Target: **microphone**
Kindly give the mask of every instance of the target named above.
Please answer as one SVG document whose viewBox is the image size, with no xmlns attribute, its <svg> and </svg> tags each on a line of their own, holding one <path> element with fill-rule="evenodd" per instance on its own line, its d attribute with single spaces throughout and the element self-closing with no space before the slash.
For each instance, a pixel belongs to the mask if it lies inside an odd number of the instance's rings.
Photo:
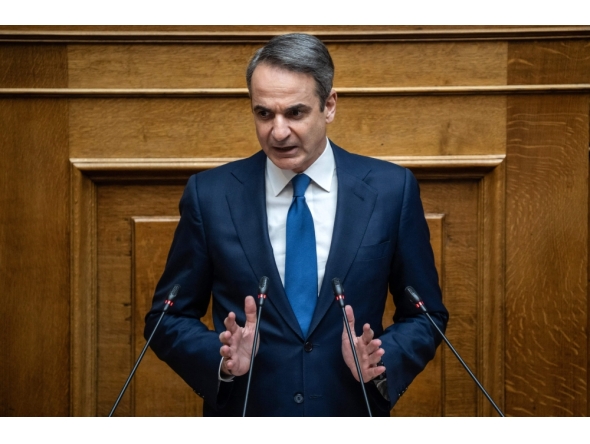
<svg viewBox="0 0 590 444">
<path fill-rule="evenodd" d="M 434 321 L 429 314 L 428 311 L 420 297 L 415 290 L 410 286 L 406 286 L 405 292 L 409 300 L 419 309 L 426 315 L 432 324 L 440 334 L 448 346 L 477 385 L 500 416 L 505 417 L 501 410 L 499 409 L 490 396 L 466 364 Z"/>
<path fill-rule="evenodd" d="M 269 283 L 269 277 L 263 276 L 259 282 L 258 301 L 259 301 L 257 321 L 255 329 L 255 333 L 252 350 L 250 366 L 249 370 L 244 404 L 243 411 L 243 417 L 247 416 L 246 415 L 247 406 L 252 374 L 253 370 L 254 360 L 258 344 L 259 332 L 259 326 L 261 318 L 262 309 L 265 300 L 267 296 L 267 292 Z"/>
<path fill-rule="evenodd" d="M 176 284 L 170 292 L 167 298 L 164 303 L 164 307 L 160 316 L 156 324 L 132 370 L 119 395 L 108 416 L 108 417 L 112 417 L 122 398 L 141 361 L 153 337 L 155 332 L 169 307 L 173 306 L 173 301 L 176 297 L 180 289 L 180 285 Z"/>
<path fill-rule="evenodd" d="M 346 314 L 345 308 L 344 297 L 344 292 L 342 284 L 338 278 L 334 278 L 332 281 L 332 286 L 334 295 L 340 306 L 342 310 L 343 317 L 349 340 L 360 382 L 363 394 L 366 404 L 368 412 L 369 417 L 372 417 L 372 413 L 365 389 L 364 382 L 358 358 L 351 331 Z"/>
</svg>

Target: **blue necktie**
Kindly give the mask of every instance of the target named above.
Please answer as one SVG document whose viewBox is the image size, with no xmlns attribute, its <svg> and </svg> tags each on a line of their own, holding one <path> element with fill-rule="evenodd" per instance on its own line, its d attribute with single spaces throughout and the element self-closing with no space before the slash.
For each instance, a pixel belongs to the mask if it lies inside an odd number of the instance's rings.
<svg viewBox="0 0 590 444">
<path fill-rule="evenodd" d="M 293 200 L 288 212 L 286 233 L 285 291 L 305 337 L 309 328 L 318 297 L 318 279 L 316 246 L 314 224 L 312 216 L 304 196 L 305 192 L 311 181 L 307 175 L 299 174 L 292 179 L 293 191 Z"/>
</svg>

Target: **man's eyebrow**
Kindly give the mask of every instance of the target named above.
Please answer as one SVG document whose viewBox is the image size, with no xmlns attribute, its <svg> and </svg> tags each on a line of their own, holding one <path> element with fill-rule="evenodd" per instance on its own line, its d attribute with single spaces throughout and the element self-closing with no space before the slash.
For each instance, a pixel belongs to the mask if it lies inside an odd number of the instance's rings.
<svg viewBox="0 0 590 444">
<path fill-rule="evenodd" d="M 287 112 L 291 112 L 296 110 L 301 111 L 307 111 L 311 109 L 311 107 L 310 106 L 305 104 L 300 103 L 295 105 L 294 105 L 287 108 Z"/>
<path fill-rule="evenodd" d="M 253 107 L 253 110 L 256 111 L 270 111 L 269 109 L 260 105 L 257 105 Z"/>
<path fill-rule="evenodd" d="M 290 106 L 286 109 L 286 113 L 289 113 L 295 111 L 307 111 L 311 110 L 311 106 L 301 103 Z M 253 107 L 253 111 L 265 111 L 270 112 L 270 109 L 267 108 L 261 105 L 256 105 Z"/>
</svg>

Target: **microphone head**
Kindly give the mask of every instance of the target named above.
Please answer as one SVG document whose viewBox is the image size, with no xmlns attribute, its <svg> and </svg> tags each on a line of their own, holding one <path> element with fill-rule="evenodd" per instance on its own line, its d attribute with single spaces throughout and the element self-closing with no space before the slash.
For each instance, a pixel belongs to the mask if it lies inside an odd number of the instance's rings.
<svg viewBox="0 0 590 444">
<path fill-rule="evenodd" d="M 176 284 L 171 291 L 168 296 L 167 300 L 169 301 L 173 301 L 176 297 L 181 287 L 180 285 Z"/>
<path fill-rule="evenodd" d="M 417 293 L 411 286 L 406 286 L 405 291 L 406 295 L 410 301 L 414 304 L 418 304 L 422 303 L 420 296 Z"/>
<path fill-rule="evenodd" d="M 408 298 L 408 300 L 416 306 L 416 308 L 420 309 L 422 312 L 427 313 L 428 311 L 425 306 L 419 295 L 417 293 L 410 285 L 405 288 L 405 292 Z"/>
<path fill-rule="evenodd" d="M 344 294 L 343 286 L 342 285 L 339 278 L 336 278 L 332 279 L 332 286 L 333 292 L 335 296 L 340 296 Z"/>
<path fill-rule="evenodd" d="M 268 290 L 269 282 L 269 278 L 265 276 L 264 276 L 260 279 L 259 284 L 259 294 L 263 294 L 266 295 Z"/>
</svg>

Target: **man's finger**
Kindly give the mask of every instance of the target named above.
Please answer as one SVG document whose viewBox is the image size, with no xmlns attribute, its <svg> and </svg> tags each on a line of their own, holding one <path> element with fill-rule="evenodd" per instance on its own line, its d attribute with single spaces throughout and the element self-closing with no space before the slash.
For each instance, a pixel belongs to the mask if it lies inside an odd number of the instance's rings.
<svg viewBox="0 0 590 444">
<path fill-rule="evenodd" d="M 220 342 L 225 345 L 229 345 L 229 341 L 231 338 L 231 334 L 229 331 L 225 331 L 221 333 L 220 332 L 219 338 Z"/>
<path fill-rule="evenodd" d="M 381 344 L 381 340 L 379 339 L 374 339 L 367 344 L 365 348 L 366 352 L 370 355 L 376 352 L 380 348 Z"/>
<path fill-rule="evenodd" d="M 371 329 L 369 324 L 367 323 L 368 324 L 364 324 L 362 337 L 364 344 L 369 344 L 373 338 L 374 336 L 374 331 Z"/>
<path fill-rule="evenodd" d="M 251 296 L 247 296 L 245 299 L 245 305 L 246 323 L 255 324 L 256 322 L 256 304 L 254 298 Z"/>
<path fill-rule="evenodd" d="M 366 374 L 363 374 L 363 379 L 367 379 L 366 380 L 365 382 L 369 382 L 368 381 L 375 378 L 385 372 L 385 370 L 386 370 L 384 366 L 380 366 L 378 367 L 374 367 L 367 369 L 367 370 Z"/>
<path fill-rule="evenodd" d="M 237 330 L 238 326 L 236 322 L 235 321 L 235 313 L 231 312 L 230 312 L 224 321 L 224 324 L 227 330 L 231 332 L 233 334 Z"/>
</svg>

